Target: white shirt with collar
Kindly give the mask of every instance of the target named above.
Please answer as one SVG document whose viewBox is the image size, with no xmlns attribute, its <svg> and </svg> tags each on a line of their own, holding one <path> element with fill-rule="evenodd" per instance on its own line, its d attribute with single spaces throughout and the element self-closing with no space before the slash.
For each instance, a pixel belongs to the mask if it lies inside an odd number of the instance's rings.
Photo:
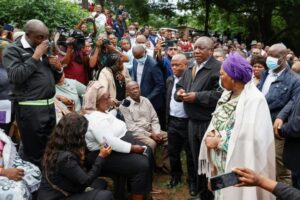
<svg viewBox="0 0 300 200">
<path fill-rule="evenodd" d="M 170 110 L 169 115 L 174 117 L 181 118 L 187 118 L 187 116 L 184 109 L 183 102 L 179 102 L 175 101 L 174 96 L 174 95 L 176 91 L 176 85 L 182 77 L 179 77 L 179 78 L 174 75 L 174 83 L 171 96 L 170 105 Z"/>
<path fill-rule="evenodd" d="M 32 49 L 34 52 L 35 50 L 28 42 L 25 37 L 25 35 L 23 35 L 20 41 L 21 41 L 21 43 L 24 49 Z M 40 61 L 42 61 L 42 57 L 40 57 Z"/>
<path fill-rule="evenodd" d="M 207 60 L 203 62 L 199 65 L 195 59 L 194 64 L 196 67 L 196 73 L 197 75 L 198 71 L 202 69 L 207 62 L 209 60 Z"/>
<path fill-rule="evenodd" d="M 138 62 L 136 71 L 137 75 L 137 81 L 139 85 L 140 87 L 141 85 L 142 76 L 143 72 L 145 63 L 141 64 Z M 146 63 L 146 60 L 145 61 Z"/>
<path fill-rule="evenodd" d="M 266 79 L 262 88 L 262 93 L 266 96 L 269 91 L 271 84 L 283 73 L 286 68 L 283 69 L 279 72 L 278 73 L 274 73 L 274 70 L 270 70 L 268 71 L 268 75 Z"/>
</svg>

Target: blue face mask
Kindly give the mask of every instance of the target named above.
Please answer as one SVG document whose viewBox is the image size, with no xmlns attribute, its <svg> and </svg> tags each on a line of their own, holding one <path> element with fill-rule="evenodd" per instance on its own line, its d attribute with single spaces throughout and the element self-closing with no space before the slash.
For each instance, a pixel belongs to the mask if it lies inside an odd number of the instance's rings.
<svg viewBox="0 0 300 200">
<path fill-rule="evenodd" d="M 144 56 L 144 57 L 137 59 L 136 59 L 139 64 L 144 64 L 146 60 L 147 56 Z"/>
<path fill-rule="evenodd" d="M 279 67 L 278 62 L 279 59 L 277 58 L 273 58 L 275 57 L 268 56 L 266 60 L 266 64 L 269 69 L 272 70 L 277 69 Z"/>
</svg>

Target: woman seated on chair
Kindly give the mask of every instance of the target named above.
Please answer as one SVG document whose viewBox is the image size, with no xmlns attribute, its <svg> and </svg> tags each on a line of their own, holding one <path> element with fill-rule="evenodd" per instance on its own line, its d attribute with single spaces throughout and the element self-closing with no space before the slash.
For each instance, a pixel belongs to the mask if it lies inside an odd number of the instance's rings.
<svg viewBox="0 0 300 200">
<path fill-rule="evenodd" d="M 7 199 L 26 200 L 31 199 L 31 193 L 37 190 L 40 184 L 41 174 L 39 168 L 32 164 L 28 162 L 24 161 L 20 158 L 14 145 L 10 138 L 0 128 L 0 190 L 0 199 Z"/>
<path fill-rule="evenodd" d="M 88 87 L 84 99 L 85 104 L 83 108 L 85 115 L 89 122 L 89 126 L 86 135 L 86 141 L 89 152 L 87 159 L 89 163 L 93 163 L 99 151 L 100 144 L 106 143 L 112 147 L 112 153 L 103 166 L 103 172 L 109 174 L 113 174 L 117 176 L 122 176 L 127 178 L 129 182 L 129 188 L 131 189 L 132 199 L 143 199 L 143 196 L 149 193 L 152 188 L 152 183 L 151 164 L 152 154 L 150 148 L 147 148 L 147 154 L 142 154 L 145 149 L 141 145 L 136 144 L 131 133 L 127 131 L 126 124 L 107 111 L 110 106 L 112 101 L 108 92 L 98 81 L 91 83 Z"/>
<path fill-rule="evenodd" d="M 71 200 L 79 200 L 83 199 L 88 200 L 112 200 L 112 193 L 104 190 L 106 187 L 106 182 L 98 178 L 103 164 L 106 158 L 111 153 L 111 147 L 102 147 L 96 156 L 96 158 L 90 171 L 86 173 L 82 167 L 85 156 L 85 135 L 88 126 L 88 122 L 85 117 L 75 113 L 69 113 L 62 118 L 51 135 L 48 144 L 47 144 L 43 160 L 43 175 L 41 184 L 38 195 L 38 200 L 60 200 L 64 199 Z"/>
</svg>

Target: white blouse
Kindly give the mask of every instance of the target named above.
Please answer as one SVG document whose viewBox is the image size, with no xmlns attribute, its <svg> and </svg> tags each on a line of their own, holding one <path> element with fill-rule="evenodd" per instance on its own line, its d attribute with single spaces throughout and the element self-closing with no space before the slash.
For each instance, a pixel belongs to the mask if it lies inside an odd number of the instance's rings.
<svg viewBox="0 0 300 200">
<path fill-rule="evenodd" d="M 88 129 L 87 134 L 86 132 L 85 139 L 87 144 L 87 148 L 91 151 L 100 150 L 100 144 L 104 144 L 104 140 L 106 139 L 107 144 L 111 146 L 114 151 L 124 153 L 129 153 L 131 148 L 131 144 L 120 139 L 125 135 L 127 131 L 126 124 L 122 121 L 118 119 L 113 115 L 109 113 L 105 113 L 97 111 L 93 112 L 85 115 L 85 116 L 89 122 Z"/>
</svg>

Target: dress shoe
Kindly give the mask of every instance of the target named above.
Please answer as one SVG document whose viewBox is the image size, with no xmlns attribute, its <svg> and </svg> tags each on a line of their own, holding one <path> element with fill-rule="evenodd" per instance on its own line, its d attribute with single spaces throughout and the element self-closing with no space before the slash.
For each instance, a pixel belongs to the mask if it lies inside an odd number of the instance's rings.
<svg viewBox="0 0 300 200">
<path fill-rule="evenodd" d="M 170 190 L 171 189 L 175 187 L 180 183 L 181 183 L 181 179 L 176 177 L 172 177 L 172 178 L 170 182 L 167 186 Z"/>
<path fill-rule="evenodd" d="M 197 188 L 196 183 L 190 183 L 189 186 L 189 192 L 191 196 L 197 196 L 198 192 Z"/>
</svg>

